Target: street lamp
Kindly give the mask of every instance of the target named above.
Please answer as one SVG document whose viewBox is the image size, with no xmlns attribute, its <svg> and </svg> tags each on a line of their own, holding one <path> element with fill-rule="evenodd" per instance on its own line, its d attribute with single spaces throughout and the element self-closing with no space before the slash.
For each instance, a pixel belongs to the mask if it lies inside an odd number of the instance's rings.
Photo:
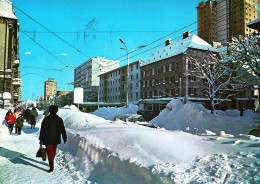
<svg viewBox="0 0 260 184">
<path fill-rule="evenodd" d="M 127 86 L 126 93 L 126 107 L 128 107 L 128 91 L 129 85 L 128 87 L 129 79 L 129 55 L 128 50 L 126 45 L 122 39 L 119 39 L 121 43 L 126 47 L 124 48 L 120 48 L 121 50 L 125 50 L 127 54 L 127 59 L 128 63 L 127 68 L 127 79 L 126 88 Z"/>
</svg>

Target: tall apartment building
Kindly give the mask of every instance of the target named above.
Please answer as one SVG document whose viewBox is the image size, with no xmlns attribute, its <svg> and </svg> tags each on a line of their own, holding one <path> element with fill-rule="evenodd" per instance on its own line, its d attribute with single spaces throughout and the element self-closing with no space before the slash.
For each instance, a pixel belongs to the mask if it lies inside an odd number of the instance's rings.
<svg viewBox="0 0 260 184">
<path fill-rule="evenodd" d="M 112 60 L 105 59 L 105 57 L 93 57 L 95 58 L 90 58 L 90 59 L 83 63 L 74 70 L 74 88 L 77 87 L 82 87 L 84 91 L 84 100 L 85 102 L 92 101 L 97 101 L 98 94 L 99 80 L 99 75 L 106 72 L 114 69 L 119 67 L 120 61 Z"/>
<path fill-rule="evenodd" d="M 129 64 L 129 76 L 128 78 L 127 71 L 128 67 L 127 65 L 123 66 L 102 74 L 100 76 L 100 99 L 98 99 L 102 102 L 111 103 L 116 103 L 125 104 L 127 100 L 127 94 L 128 96 L 128 102 L 131 103 L 136 103 L 139 101 L 140 97 L 140 61 L 136 61 Z M 128 82 L 128 86 L 127 88 L 127 84 Z"/>
<path fill-rule="evenodd" d="M 258 0 L 209 0 L 205 2 L 204 1 L 200 2 L 197 8 L 198 32 L 198 36 L 206 41 L 211 44 L 214 42 L 221 42 L 221 43 L 225 42 L 230 41 L 231 37 L 239 38 L 239 36 L 247 36 L 252 33 L 257 31 L 246 26 L 246 24 L 258 18 Z"/>
<path fill-rule="evenodd" d="M 21 89 L 22 81 L 20 78 L 19 63 L 20 65 L 19 52 L 19 39 L 18 34 L 19 28 L 19 24 L 16 16 L 11 2 L 7 0 L 0 0 L 0 95 L 0 105 L 2 100 L 1 97 L 4 92 L 7 92 L 11 94 L 11 103 L 16 104 L 21 101 Z"/>
<path fill-rule="evenodd" d="M 54 80 L 56 79 L 50 78 L 46 81 L 45 80 L 44 93 L 44 100 L 49 100 L 56 96 L 57 94 L 57 82 Z"/>
</svg>

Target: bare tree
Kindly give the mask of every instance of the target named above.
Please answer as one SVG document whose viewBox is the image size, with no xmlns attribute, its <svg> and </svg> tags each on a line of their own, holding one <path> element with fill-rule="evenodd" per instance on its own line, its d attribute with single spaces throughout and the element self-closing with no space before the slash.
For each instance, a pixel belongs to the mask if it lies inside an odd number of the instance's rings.
<svg viewBox="0 0 260 184">
<path fill-rule="evenodd" d="M 188 67 L 189 69 L 186 75 L 190 77 L 194 76 L 199 79 L 204 81 L 204 86 L 203 84 L 204 91 L 208 97 L 210 102 L 211 108 L 211 113 L 214 114 L 215 109 L 215 105 L 219 104 L 229 98 L 233 94 L 229 91 L 235 91 L 235 85 L 237 79 L 241 77 L 240 75 L 234 75 L 234 71 L 237 71 L 237 67 L 232 69 L 232 67 L 236 67 L 238 66 L 233 66 L 231 62 L 229 62 L 220 55 L 209 51 L 207 53 L 201 53 L 197 52 L 193 54 L 189 54 L 187 57 L 188 63 Z"/>
</svg>

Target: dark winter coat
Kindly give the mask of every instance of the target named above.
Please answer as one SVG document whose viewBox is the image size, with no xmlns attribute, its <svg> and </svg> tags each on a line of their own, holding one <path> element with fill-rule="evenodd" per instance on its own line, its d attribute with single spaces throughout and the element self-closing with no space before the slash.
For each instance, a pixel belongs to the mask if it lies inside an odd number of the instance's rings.
<svg viewBox="0 0 260 184">
<path fill-rule="evenodd" d="M 30 124 L 36 124 L 36 122 L 38 114 L 36 110 L 31 110 L 30 112 L 29 121 L 30 119 Z"/>
<path fill-rule="evenodd" d="M 25 119 L 29 119 L 30 113 L 30 109 L 26 109 L 24 113 L 24 117 Z"/>
<path fill-rule="evenodd" d="M 7 123 L 11 125 L 15 124 L 15 120 L 16 120 L 13 114 L 9 115 L 7 115 L 5 119 Z"/>
<path fill-rule="evenodd" d="M 53 145 L 60 144 L 61 142 L 61 134 L 65 143 L 67 139 L 67 137 L 63 121 L 57 114 L 52 114 L 52 112 L 49 116 L 45 117 L 42 123 L 41 127 L 39 141 L 40 139 L 40 144 L 49 145 Z"/>
<path fill-rule="evenodd" d="M 17 127 L 22 128 L 23 127 L 24 119 L 23 117 L 19 117 L 17 118 L 15 123 Z"/>
</svg>

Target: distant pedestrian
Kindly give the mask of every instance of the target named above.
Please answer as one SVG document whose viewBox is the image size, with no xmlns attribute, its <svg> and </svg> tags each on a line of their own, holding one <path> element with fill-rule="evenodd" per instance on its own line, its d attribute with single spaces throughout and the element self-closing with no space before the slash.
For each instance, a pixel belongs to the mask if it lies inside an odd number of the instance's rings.
<svg viewBox="0 0 260 184">
<path fill-rule="evenodd" d="M 16 119 L 15 123 L 18 130 L 18 135 L 21 135 L 21 130 L 24 125 L 24 123 L 23 125 L 24 121 L 23 114 L 20 114 L 18 118 Z"/>
<path fill-rule="evenodd" d="M 27 122 L 29 123 L 30 110 L 28 106 L 24 113 L 24 117 Z"/>
<path fill-rule="evenodd" d="M 30 112 L 29 121 L 29 122 L 31 125 L 31 129 L 35 129 L 36 121 L 38 116 L 38 112 L 37 112 L 35 107 L 34 106 Z"/>
<path fill-rule="evenodd" d="M 21 113 L 21 108 L 19 107 L 15 109 L 14 114 L 15 118 L 17 119 L 20 115 L 22 112 Z M 18 133 L 18 128 L 15 123 L 15 133 Z"/>
<path fill-rule="evenodd" d="M 12 134 L 14 123 L 15 125 L 15 118 L 11 110 L 10 112 L 9 110 L 8 114 L 7 114 L 5 119 L 8 125 L 8 127 L 10 135 Z"/>
<path fill-rule="evenodd" d="M 58 107 L 54 105 L 50 105 L 49 110 L 50 114 L 43 119 L 41 127 L 39 139 L 40 141 L 40 146 L 42 146 L 42 144 L 46 146 L 48 159 L 50 168 L 47 172 L 52 172 L 54 169 L 54 160 L 56 153 L 57 148 L 57 144 L 61 144 L 61 134 L 64 142 L 65 144 L 67 140 L 67 137 L 66 132 L 63 121 L 56 113 L 58 112 Z"/>
</svg>

